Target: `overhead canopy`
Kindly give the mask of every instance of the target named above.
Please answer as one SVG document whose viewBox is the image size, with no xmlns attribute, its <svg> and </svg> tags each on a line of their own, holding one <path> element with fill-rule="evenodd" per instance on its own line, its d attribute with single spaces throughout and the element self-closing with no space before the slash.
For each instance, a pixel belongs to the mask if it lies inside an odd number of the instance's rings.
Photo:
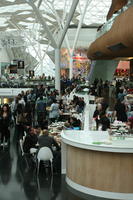
<svg viewBox="0 0 133 200">
<path fill-rule="evenodd" d="M 133 57 L 133 26 L 131 22 L 132 22 L 133 16 L 133 5 L 124 12 L 117 16 L 110 30 L 108 31 L 100 37 L 95 40 L 91 45 L 88 50 L 88 57 L 94 60 L 110 60 L 115 58 L 124 57 L 130 57 L 128 58 Z"/>
<path fill-rule="evenodd" d="M 19 48 L 23 44 L 27 48 L 22 52 L 26 51 L 32 55 L 36 59 L 38 64 L 37 64 L 36 68 L 39 72 L 39 68 L 42 64 L 45 69 L 44 73 L 48 72 L 47 68 L 49 68 L 49 71 L 52 75 L 54 72 L 54 63 L 51 62 L 49 57 L 47 56 L 48 52 L 53 50 L 53 45 L 41 24 L 36 14 L 33 10 L 32 6 L 29 5 L 29 2 L 33 2 L 46 23 L 56 42 L 59 39 L 60 35 L 64 28 L 73 2 L 72 0 L 33 0 L 35 1 L 29 0 L 0 0 L 0 31 L 10 31 L 12 35 L 17 31 L 18 35 L 22 35 L 23 40 L 21 40 L 19 36 L 13 41 L 20 41 L 22 42 L 11 43 L 11 39 L 7 38 L 5 33 L 5 42 L 1 43 L 2 38 L 0 36 L 0 44 L 3 44 L 3 46 L 8 48 L 13 47 L 15 52 L 17 46 L 14 45 L 19 44 Z M 111 4 L 111 0 L 80 0 L 77 6 L 70 24 L 69 28 L 77 28 L 83 14 L 84 12 L 84 15 L 82 23 L 82 27 L 86 28 L 91 27 L 98 27 L 106 21 L 106 17 L 109 10 Z M 67 49 L 72 46 L 69 42 L 69 37 L 65 36 Z M 88 34 L 88 41 L 90 40 Z M 87 6 L 85 9 L 85 4 Z"/>
</svg>

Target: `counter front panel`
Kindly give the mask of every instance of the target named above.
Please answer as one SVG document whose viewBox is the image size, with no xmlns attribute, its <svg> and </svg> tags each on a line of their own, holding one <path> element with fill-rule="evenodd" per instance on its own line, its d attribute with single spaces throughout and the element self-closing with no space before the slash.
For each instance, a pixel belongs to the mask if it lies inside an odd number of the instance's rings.
<svg viewBox="0 0 133 200">
<path fill-rule="evenodd" d="M 131 154 L 127 154 L 106 152 L 94 151 L 84 149 L 80 149 L 69 145 L 67 147 L 67 164 L 66 171 L 67 177 L 71 179 L 72 181 L 85 187 L 91 188 L 93 189 L 112 192 L 133 193 L 133 155 Z"/>
</svg>

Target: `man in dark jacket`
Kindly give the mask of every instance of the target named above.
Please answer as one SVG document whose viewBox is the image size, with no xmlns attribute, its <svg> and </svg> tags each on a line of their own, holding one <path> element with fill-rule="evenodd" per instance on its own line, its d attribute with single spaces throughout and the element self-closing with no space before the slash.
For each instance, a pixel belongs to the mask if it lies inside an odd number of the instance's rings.
<svg viewBox="0 0 133 200">
<path fill-rule="evenodd" d="M 46 98 L 42 98 L 44 97 L 42 96 L 36 101 L 36 105 L 37 117 L 38 124 L 41 126 L 46 117 Z"/>
<path fill-rule="evenodd" d="M 38 141 L 38 138 L 35 132 L 34 128 L 30 128 L 26 137 L 25 138 L 23 146 L 23 149 L 25 153 L 30 153 L 30 148 L 35 148 Z"/>
<path fill-rule="evenodd" d="M 110 121 L 108 117 L 106 115 L 105 111 L 104 111 L 100 113 L 100 123 L 102 126 L 102 131 L 106 131 L 109 127 L 110 129 Z"/>
</svg>

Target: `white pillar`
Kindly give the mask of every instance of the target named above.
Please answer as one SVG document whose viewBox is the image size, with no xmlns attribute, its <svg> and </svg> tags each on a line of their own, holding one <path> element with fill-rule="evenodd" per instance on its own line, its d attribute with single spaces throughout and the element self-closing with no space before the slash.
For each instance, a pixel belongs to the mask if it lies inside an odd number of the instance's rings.
<svg viewBox="0 0 133 200">
<path fill-rule="evenodd" d="M 73 77 L 73 57 L 74 56 L 70 55 L 70 59 L 69 68 L 69 75 L 70 81 Z"/>
<path fill-rule="evenodd" d="M 2 75 L 1 72 L 1 62 L 0 65 L 0 77 Z"/>
<path fill-rule="evenodd" d="M 84 112 L 84 128 L 82 128 L 86 131 L 90 130 L 89 117 L 89 95 L 86 94 L 84 98 L 86 104 Z"/>
<path fill-rule="evenodd" d="M 56 88 L 59 92 L 60 95 L 60 49 L 58 48 L 56 49 L 55 50 L 55 90 Z"/>
</svg>

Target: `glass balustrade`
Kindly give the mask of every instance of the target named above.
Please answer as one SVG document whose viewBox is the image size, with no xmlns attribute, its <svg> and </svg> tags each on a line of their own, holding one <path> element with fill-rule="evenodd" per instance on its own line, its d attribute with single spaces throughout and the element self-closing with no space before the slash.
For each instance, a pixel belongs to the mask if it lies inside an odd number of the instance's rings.
<svg viewBox="0 0 133 200">
<path fill-rule="evenodd" d="M 114 13 L 112 17 L 101 26 L 101 29 L 100 27 L 97 33 L 96 38 L 100 37 L 101 36 L 105 33 L 109 31 L 111 28 L 114 22 L 116 17 L 120 15 L 122 13 L 126 11 L 129 7 L 133 6 L 133 0 L 129 0 L 127 4 L 121 9 L 116 13 Z"/>
</svg>

